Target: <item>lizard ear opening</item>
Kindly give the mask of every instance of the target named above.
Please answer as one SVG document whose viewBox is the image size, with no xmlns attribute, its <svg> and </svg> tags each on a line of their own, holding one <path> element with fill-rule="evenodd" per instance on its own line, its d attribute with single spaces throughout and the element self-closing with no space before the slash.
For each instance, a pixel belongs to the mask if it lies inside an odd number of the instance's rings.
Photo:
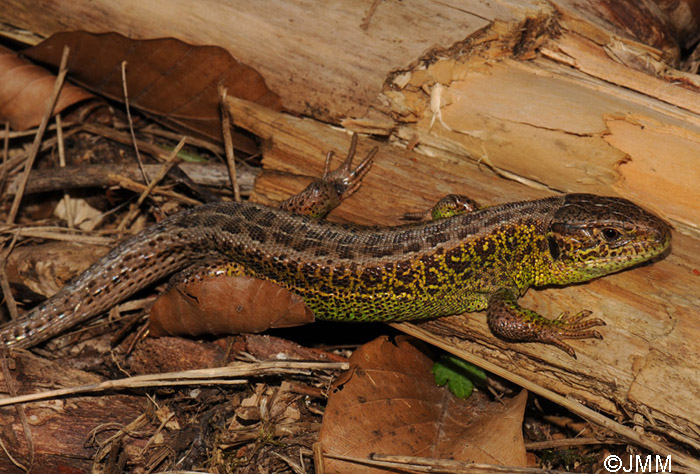
<svg viewBox="0 0 700 474">
<path fill-rule="evenodd" d="M 551 256 L 554 261 L 558 260 L 560 256 L 561 252 L 557 242 L 555 238 L 551 236 L 548 236 L 547 238 L 549 250 Z"/>
</svg>

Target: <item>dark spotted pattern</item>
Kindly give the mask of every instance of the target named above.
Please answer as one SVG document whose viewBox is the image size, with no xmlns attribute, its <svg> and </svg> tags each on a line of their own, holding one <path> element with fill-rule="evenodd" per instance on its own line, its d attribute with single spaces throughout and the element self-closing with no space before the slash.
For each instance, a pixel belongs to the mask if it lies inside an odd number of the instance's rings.
<svg viewBox="0 0 700 474">
<path fill-rule="evenodd" d="M 20 319 L 0 329 L 0 338 L 8 345 L 23 347 L 38 343 L 109 308 L 149 284 L 182 269 L 206 261 L 228 262 L 220 270 L 232 274 L 246 274 L 277 283 L 301 295 L 318 318 L 345 320 L 400 320 L 429 318 L 486 308 L 490 296 L 504 287 L 517 297 L 531 285 L 560 284 L 581 281 L 622 269 L 661 253 L 671 242 L 667 224 L 626 200 L 586 195 L 568 195 L 535 201 L 505 204 L 433 221 L 394 227 L 367 227 L 321 222 L 256 204 L 217 203 L 182 212 L 121 243 L 55 296 Z"/>
</svg>

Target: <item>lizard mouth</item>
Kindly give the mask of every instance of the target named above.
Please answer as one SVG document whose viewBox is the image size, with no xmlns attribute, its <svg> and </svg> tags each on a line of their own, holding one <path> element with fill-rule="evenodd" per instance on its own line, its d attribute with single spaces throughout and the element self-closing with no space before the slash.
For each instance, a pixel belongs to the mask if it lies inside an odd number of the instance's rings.
<svg viewBox="0 0 700 474">
<path fill-rule="evenodd" d="M 617 272 L 650 260 L 666 252 L 670 245 L 670 232 L 663 236 L 663 237 L 649 241 L 643 241 L 634 243 L 623 248 L 610 250 L 608 255 L 600 255 L 594 259 L 587 265 L 588 269 L 592 274 L 601 275 Z"/>
</svg>

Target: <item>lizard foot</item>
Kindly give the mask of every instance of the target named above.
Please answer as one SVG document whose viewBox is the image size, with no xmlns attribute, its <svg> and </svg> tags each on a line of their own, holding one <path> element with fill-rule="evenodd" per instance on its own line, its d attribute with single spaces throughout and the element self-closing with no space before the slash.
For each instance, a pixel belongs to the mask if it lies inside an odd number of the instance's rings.
<svg viewBox="0 0 700 474">
<path fill-rule="evenodd" d="M 562 340 L 569 339 L 602 339 L 602 335 L 593 328 L 606 325 L 602 319 L 588 317 L 592 314 L 589 310 L 584 310 L 572 315 L 568 312 L 564 312 L 555 319 L 548 319 L 533 311 L 519 306 L 512 293 L 506 290 L 499 290 L 490 299 L 487 314 L 489 327 L 494 334 L 505 339 L 518 342 L 537 342 L 552 345 L 561 349 L 576 359 L 576 351 Z"/>
<path fill-rule="evenodd" d="M 542 326 L 538 341 L 547 344 L 553 345 L 563 350 L 576 359 L 575 349 L 561 340 L 565 339 L 604 339 L 598 331 L 590 328 L 601 326 L 605 326 L 605 322 L 598 318 L 594 318 L 586 319 L 592 314 L 589 310 L 584 310 L 572 315 L 568 312 L 564 312 L 552 321 L 551 325 Z"/>
<path fill-rule="evenodd" d="M 302 192 L 282 202 L 279 207 L 293 213 L 318 218 L 322 218 L 358 189 L 364 177 L 370 169 L 378 148 L 374 146 L 360 164 L 352 169 L 352 162 L 355 154 L 357 142 L 357 135 L 353 134 L 351 144 L 346 158 L 338 168 L 330 171 L 330 163 L 333 156 L 333 151 L 328 152 L 326 158 L 323 177 L 313 182 Z"/>
<path fill-rule="evenodd" d="M 362 180 L 371 167 L 372 161 L 378 150 L 378 147 L 372 148 L 362 162 L 353 169 L 351 167 L 355 155 L 357 143 L 357 135 L 353 133 L 350 148 L 346 158 L 338 168 L 332 171 L 330 169 L 330 162 L 335 152 L 329 151 L 326 157 L 324 170 L 324 174 L 321 180 L 329 183 L 334 186 L 341 200 L 347 198 L 359 188 Z"/>
</svg>

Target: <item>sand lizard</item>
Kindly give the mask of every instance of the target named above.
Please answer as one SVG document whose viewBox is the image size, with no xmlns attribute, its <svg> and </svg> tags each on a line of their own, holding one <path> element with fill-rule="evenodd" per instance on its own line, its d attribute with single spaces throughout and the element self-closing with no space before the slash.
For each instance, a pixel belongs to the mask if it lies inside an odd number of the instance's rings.
<svg viewBox="0 0 700 474">
<path fill-rule="evenodd" d="M 574 356 L 574 350 L 561 339 L 600 337 L 593 327 L 605 324 L 584 311 L 550 320 L 517 304 L 517 300 L 530 286 L 563 285 L 585 281 L 622 270 L 658 256 L 670 246 L 671 233 L 666 222 L 625 199 L 584 194 L 568 194 L 531 201 L 503 204 L 475 210 L 468 199 L 465 207 L 451 199 L 441 201 L 431 221 L 384 227 L 338 224 L 311 218 L 323 216 L 356 189 L 372 162 L 370 155 L 355 169 L 350 169 L 355 141 L 343 165 L 332 173 L 326 165 L 325 176 L 278 209 L 252 203 L 213 203 L 183 211 L 122 242 L 45 303 L 0 328 L 0 339 L 8 347 L 30 347 L 105 311 L 142 288 L 173 273 L 204 261 L 216 261 L 230 274 L 241 274 L 272 281 L 302 296 L 317 318 L 344 321 L 395 321 L 418 320 L 486 309 L 489 326 L 496 335 L 514 341 L 531 341 L 553 344 Z"/>
</svg>

